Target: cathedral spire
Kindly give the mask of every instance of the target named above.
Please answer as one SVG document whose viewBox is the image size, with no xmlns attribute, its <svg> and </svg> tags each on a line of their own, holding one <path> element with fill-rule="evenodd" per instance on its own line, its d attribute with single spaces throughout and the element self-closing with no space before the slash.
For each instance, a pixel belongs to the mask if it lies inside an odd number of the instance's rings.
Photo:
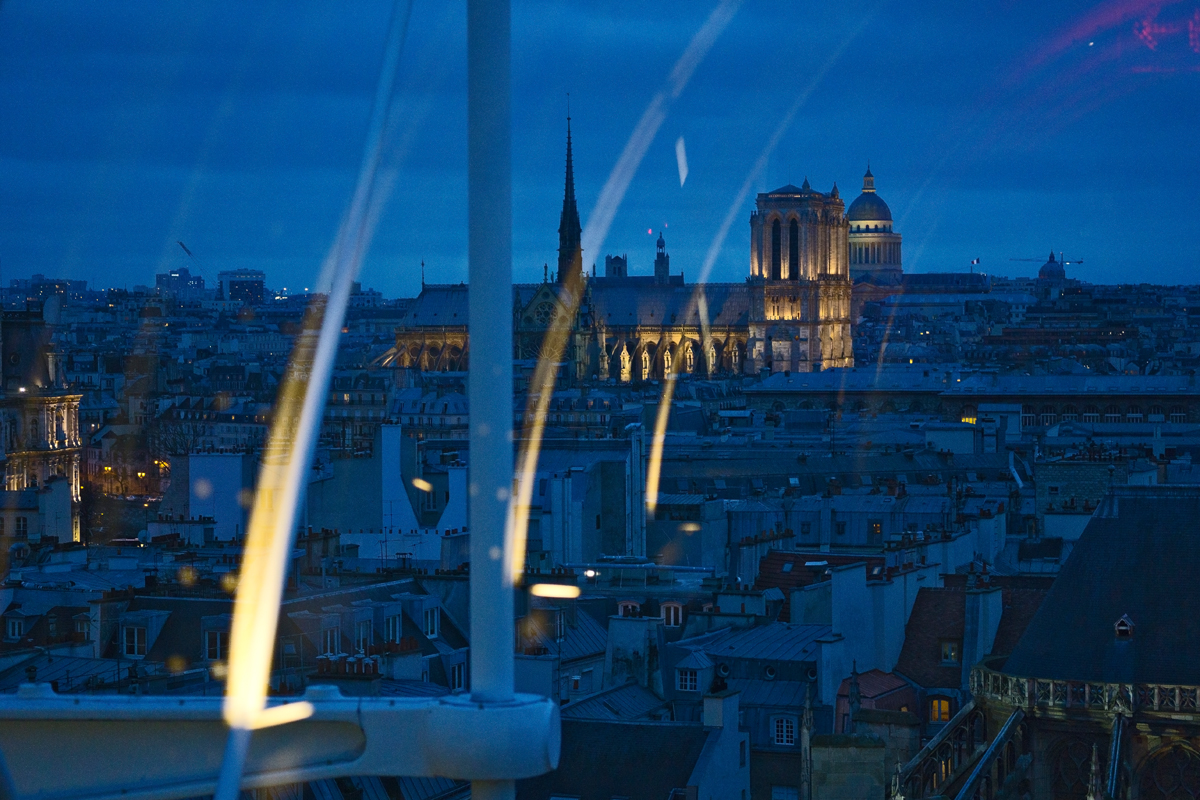
<svg viewBox="0 0 1200 800">
<path fill-rule="evenodd" d="M 576 201 L 573 168 L 573 159 L 570 120 L 568 115 L 567 120 L 567 135 L 566 166 L 564 196 L 559 229 L 559 250 L 557 280 L 561 285 L 578 280 L 582 270 L 581 227 Z"/>
</svg>

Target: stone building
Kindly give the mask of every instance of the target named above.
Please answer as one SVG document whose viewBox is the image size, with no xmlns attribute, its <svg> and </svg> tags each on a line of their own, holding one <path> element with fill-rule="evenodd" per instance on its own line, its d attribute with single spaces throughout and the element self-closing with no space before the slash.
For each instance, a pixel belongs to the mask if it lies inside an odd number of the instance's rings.
<svg viewBox="0 0 1200 800">
<path fill-rule="evenodd" d="M 891 285 L 899 284 L 902 277 L 901 235 L 893 230 L 893 223 L 889 205 L 876 193 L 873 175 L 868 167 L 864 177 L 862 193 L 849 207 L 847 214 L 850 272 L 852 279 L 869 278 L 873 283 Z"/>
<path fill-rule="evenodd" d="M 1062 571 L 1010 655 L 987 658 L 971 669 L 970 689 L 973 696 L 912 761 L 896 773 L 891 793 L 892 798 L 954 797 L 1143 800 L 1200 797 L 1200 724 L 1196 721 L 1200 687 L 1200 639 L 1193 610 L 1200 599 L 1195 576 L 1200 569 L 1200 553 L 1194 545 L 1194 521 L 1200 513 L 1200 489 L 1194 486 L 1113 486 L 1092 518 Z"/>
<path fill-rule="evenodd" d="M 725 375 L 756 374 L 763 370 L 807 372 L 853 365 L 850 307 L 851 297 L 847 220 L 836 184 L 829 193 L 790 185 L 759 195 L 751 216 L 750 275 L 744 283 L 686 284 L 682 274 L 672 275 L 665 239 L 658 236 L 653 275 L 629 275 L 627 257 L 607 257 L 603 278 L 582 270 L 581 225 L 576 203 L 569 129 L 563 207 L 560 219 L 557 268 L 552 275 L 546 264 L 543 283 L 513 286 L 514 359 L 539 359 L 546 331 L 566 314 L 570 319 L 562 377 L 568 383 L 594 380 L 633 383 L 660 379 L 670 374 Z M 467 326 L 467 285 L 426 285 L 397 329 L 395 347 L 384 356 L 383 364 L 422 371 L 465 371 L 469 360 Z"/>
</svg>

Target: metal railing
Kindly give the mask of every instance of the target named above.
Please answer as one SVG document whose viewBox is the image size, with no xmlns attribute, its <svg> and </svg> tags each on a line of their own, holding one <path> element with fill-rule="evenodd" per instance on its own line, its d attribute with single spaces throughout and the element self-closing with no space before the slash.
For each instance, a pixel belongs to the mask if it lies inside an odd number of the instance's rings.
<svg viewBox="0 0 1200 800">
<path fill-rule="evenodd" d="M 1089 710 L 1109 716 L 1116 714 L 1130 715 L 1135 712 L 1195 713 L 1200 707 L 1200 686 L 1171 684 L 1119 683 L 1044 679 L 1009 675 L 980 665 L 971 670 L 970 689 L 974 697 L 1026 709 Z"/>
</svg>

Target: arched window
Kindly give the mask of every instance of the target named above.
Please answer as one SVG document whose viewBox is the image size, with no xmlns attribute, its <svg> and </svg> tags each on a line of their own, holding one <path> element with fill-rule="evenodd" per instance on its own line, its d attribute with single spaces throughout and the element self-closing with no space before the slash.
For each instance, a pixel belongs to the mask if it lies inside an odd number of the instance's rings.
<svg viewBox="0 0 1200 800">
<path fill-rule="evenodd" d="M 1128 422 L 1135 423 L 1142 422 L 1144 418 L 1141 407 L 1136 405 L 1132 405 L 1127 408 L 1126 419 Z"/>
<path fill-rule="evenodd" d="M 1114 404 L 1111 404 L 1106 408 L 1104 421 L 1107 423 L 1118 423 L 1122 421 L 1122 415 L 1120 407 Z"/>
<path fill-rule="evenodd" d="M 663 375 L 665 376 L 671 373 L 673 361 L 670 349 L 668 347 L 664 349 L 663 360 Z"/>
<path fill-rule="evenodd" d="M 716 353 L 715 346 L 709 344 L 707 361 L 708 373 L 712 374 L 716 372 Z"/>
<path fill-rule="evenodd" d="M 682 605 L 678 603 L 664 603 L 661 607 L 661 613 L 665 627 L 680 627 L 682 624 Z"/>
<path fill-rule="evenodd" d="M 635 617 L 640 615 L 640 604 L 634 601 L 623 601 L 619 603 L 618 610 L 619 616 L 624 617 Z"/>
<path fill-rule="evenodd" d="M 687 347 L 685 351 L 685 371 L 688 373 L 692 373 L 695 368 L 695 358 L 693 349 L 691 347 Z"/>
<path fill-rule="evenodd" d="M 1171 406 L 1170 417 L 1169 421 L 1173 423 L 1185 423 L 1187 420 L 1187 416 L 1186 409 L 1181 405 Z"/>
<path fill-rule="evenodd" d="M 1049 405 L 1043 405 L 1040 416 L 1041 421 L 1041 425 L 1046 426 L 1054 425 L 1057 421 L 1057 414 L 1053 406 Z"/>
<path fill-rule="evenodd" d="M 1182 745 L 1173 745 L 1159 750 L 1150 757 L 1143 768 L 1139 782 L 1139 797 L 1145 800 L 1188 800 L 1200 797 L 1200 756 L 1189 747 Z"/>
<path fill-rule="evenodd" d="M 1078 415 L 1076 406 L 1067 404 L 1069 405 L 1064 406 L 1062 411 L 1061 418 L 1062 422 L 1073 422 L 1078 420 Z"/>
<path fill-rule="evenodd" d="M 779 220 L 775 219 L 772 223 L 771 234 L 771 279 L 779 280 L 781 276 L 781 266 L 782 246 L 781 225 Z"/>
<path fill-rule="evenodd" d="M 1097 406 L 1093 405 L 1087 405 L 1084 409 L 1082 420 L 1086 423 L 1098 423 L 1100 419 L 1099 410 Z"/>
<path fill-rule="evenodd" d="M 649 379 L 650 371 L 650 358 L 649 353 L 645 350 L 643 350 L 641 356 L 641 380 L 645 381 Z"/>
<path fill-rule="evenodd" d="M 1053 800 L 1082 800 L 1086 797 L 1091 765 L 1092 748 L 1080 740 L 1071 740 L 1060 745 L 1051 760 L 1052 770 L 1051 785 Z"/>
<path fill-rule="evenodd" d="M 794 218 L 790 221 L 789 228 L 789 257 L 790 279 L 797 280 L 800 276 L 799 235 L 798 221 Z"/>
<path fill-rule="evenodd" d="M 1033 405 L 1026 405 L 1022 406 L 1021 424 L 1023 427 L 1036 425 L 1036 411 Z"/>
<path fill-rule="evenodd" d="M 1148 421 L 1151 422 L 1161 422 L 1165 421 L 1165 416 L 1163 406 L 1155 404 L 1151 406 L 1149 410 Z"/>
</svg>

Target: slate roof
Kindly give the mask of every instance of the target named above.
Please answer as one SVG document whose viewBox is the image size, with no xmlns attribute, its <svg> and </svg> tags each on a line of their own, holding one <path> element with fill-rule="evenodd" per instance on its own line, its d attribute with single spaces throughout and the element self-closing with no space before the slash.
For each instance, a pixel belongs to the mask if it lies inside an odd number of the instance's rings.
<svg viewBox="0 0 1200 800">
<path fill-rule="evenodd" d="M 559 655 L 564 664 L 575 660 L 604 654 L 607 648 L 607 629 L 582 609 L 576 608 L 573 625 L 567 623 L 562 641 L 555 641 L 551 631 L 544 630 L 539 622 L 543 622 L 552 629 L 553 623 L 549 616 L 530 615 L 527 619 L 533 623 L 526 628 L 526 641 L 544 646 L 550 653 Z M 555 608 L 554 604 L 535 602 L 534 608 Z"/>
<path fill-rule="evenodd" d="M 1200 606 L 1200 549 L 1196 545 L 1196 520 L 1200 518 L 1200 486 L 1114 486 L 1087 526 L 1047 596 L 1004 666 L 1005 673 L 1053 679 L 1200 685 L 1200 619 L 1194 611 Z M 1113 624 L 1127 614 L 1135 626 L 1131 639 L 1116 639 Z"/>
<path fill-rule="evenodd" d="M 965 624 L 965 590 L 957 588 L 920 588 L 906 626 L 904 644 L 894 670 L 925 688 L 959 688 L 962 684 L 962 665 L 942 665 L 940 646 L 941 640 L 963 640 Z"/>
<path fill-rule="evenodd" d="M 702 649 L 710 655 L 729 655 L 744 659 L 759 659 L 781 661 L 809 661 L 816 658 L 818 650 L 817 640 L 829 635 L 832 629 L 830 625 L 802 624 L 792 624 L 776 622 L 744 630 L 731 629 L 728 633 L 705 644 Z"/>
<path fill-rule="evenodd" d="M 135 597 L 129 604 L 127 612 L 150 611 L 169 611 L 170 615 L 146 654 L 146 661 L 163 662 L 173 656 L 181 656 L 190 664 L 200 661 L 202 656 L 201 620 L 205 617 L 231 614 L 233 609 L 232 599 L 214 599 L 153 597 Z M 108 642 L 108 652 L 115 654 L 118 641 Z"/>
<path fill-rule="evenodd" d="M 650 712 L 665 706 L 665 702 L 648 689 L 635 682 L 631 681 L 622 685 L 588 696 L 562 707 L 561 714 L 563 719 L 624 720 L 643 718 Z"/>
<path fill-rule="evenodd" d="M 803 707 L 808 685 L 805 681 L 742 679 L 728 679 L 726 683 L 729 690 L 740 692 L 739 707 L 758 706 L 774 708 Z M 813 702 L 817 702 L 815 691 Z"/>
<path fill-rule="evenodd" d="M 747 325 L 750 303 L 750 291 L 746 284 L 709 283 L 701 287 L 694 285 L 610 286 L 599 284 L 592 287 L 592 313 L 595 320 L 610 327 L 641 325 L 700 325 L 699 315 L 692 301 L 694 292 L 702 290 L 708 311 L 709 323 L 712 327 L 741 326 Z"/>
<path fill-rule="evenodd" d="M 558 770 L 543 775 L 517 782 L 517 797 L 521 800 L 545 800 L 552 796 L 578 797 L 582 800 L 611 800 L 615 797 L 667 799 L 675 788 L 685 788 L 709 735 L 700 725 L 673 723 L 626 723 L 566 718 L 562 720 L 562 746 Z"/>
</svg>

